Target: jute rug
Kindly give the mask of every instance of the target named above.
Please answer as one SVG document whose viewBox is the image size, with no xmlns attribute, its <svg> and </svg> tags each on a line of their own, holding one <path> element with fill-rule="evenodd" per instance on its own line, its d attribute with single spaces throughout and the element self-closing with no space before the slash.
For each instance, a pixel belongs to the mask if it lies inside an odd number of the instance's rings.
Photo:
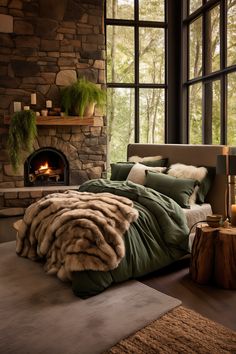
<svg viewBox="0 0 236 354">
<path fill-rule="evenodd" d="M 169 312 L 149 325 L 128 338 L 123 340 L 103 354 L 122 354 L 129 353 L 142 354 L 146 353 L 151 354 L 161 353 L 200 354 L 213 354 L 236 353 L 236 332 L 228 329 L 212 321 L 189 309 L 180 306 Z"/>
</svg>

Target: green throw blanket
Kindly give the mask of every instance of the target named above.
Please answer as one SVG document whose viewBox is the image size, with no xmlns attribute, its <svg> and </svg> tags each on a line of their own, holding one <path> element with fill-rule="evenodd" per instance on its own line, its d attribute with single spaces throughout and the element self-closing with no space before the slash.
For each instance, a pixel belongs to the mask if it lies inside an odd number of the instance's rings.
<svg viewBox="0 0 236 354">
<path fill-rule="evenodd" d="M 133 278 L 137 278 L 166 266 L 188 253 L 188 234 L 189 230 L 187 226 L 185 217 L 181 208 L 175 201 L 149 188 L 129 182 L 112 181 L 108 180 L 99 179 L 85 182 L 79 189 L 80 192 L 105 193 L 104 192 L 126 197 L 132 200 L 139 213 L 138 219 L 131 224 L 124 238 L 125 246 L 125 255 L 119 264 L 117 268 L 109 271 L 77 271 L 72 274 L 72 285 L 74 293 L 78 296 L 84 298 L 95 295 L 104 290 L 112 284 L 124 281 Z"/>
</svg>

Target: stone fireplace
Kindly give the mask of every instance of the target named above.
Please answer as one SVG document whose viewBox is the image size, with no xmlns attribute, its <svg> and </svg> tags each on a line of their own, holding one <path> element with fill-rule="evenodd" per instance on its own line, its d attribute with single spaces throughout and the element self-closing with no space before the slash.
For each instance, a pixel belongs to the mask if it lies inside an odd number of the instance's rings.
<svg viewBox="0 0 236 354">
<path fill-rule="evenodd" d="M 76 187 L 88 179 L 101 177 L 106 169 L 106 154 L 107 144 L 106 119 L 95 109 L 96 124 L 86 124 L 75 123 L 63 124 L 58 119 L 58 124 L 45 124 L 38 125 L 38 135 L 35 141 L 32 153 L 25 156 L 21 167 L 18 172 L 13 172 L 9 159 L 7 150 L 8 126 L 4 121 L 5 117 L 13 114 L 14 101 L 20 101 L 23 105 L 30 105 L 30 99 L 32 92 L 37 94 L 37 103 L 32 109 L 39 111 L 45 108 L 46 100 L 51 100 L 54 107 L 60 107 L 60 89 L 83 76 L 101 86 L 105 85 L 105 40 L 103 24 L 104 2 L 99 0 L 72 0 L 62 1 L 50 0 L 50 7 L 47 0 L 28 0 L 10 1 L 6 0 L 1 3 L 0 12 L 0 21 L 5 24 L 0 29 L 0 180 L 0 208 L 20 206 L 26 206 L 42 196 L 53 191 Z M 42 162 L 48 153 L 52 172 L 50 176 L 45 173 L 40 175 L 38 163 Z"/>
<path fill-rule="evenodd" d="M 24 186 L 48 186 L 52 185 L 56 186 L 65 185 L 69 185 L 69 166 L 68 161 L 64 154 L 58 150 L 50 147 L 42 148 L 37 150 L 29 156 L 26 160 L 24 164 Z"/>
</svg>

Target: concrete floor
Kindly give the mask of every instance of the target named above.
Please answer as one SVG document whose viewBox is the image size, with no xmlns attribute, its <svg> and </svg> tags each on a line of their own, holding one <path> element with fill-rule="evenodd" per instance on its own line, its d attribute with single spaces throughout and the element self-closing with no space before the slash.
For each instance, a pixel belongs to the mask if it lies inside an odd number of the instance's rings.
<svg viewBox="0 0 236 354">
<path fill-rule="evenodd" d="M 16 216 L 12 217 L 1 217 L 0 220 L 0 243 L 15 240 L 16 236 L 16 232 L 13 227 L 14 222 L 15 222 L 21 218 L 23 218 L 19 216 Z"/>
<path fill-rule="evenodd" d="M 148 275 L 139 280 L 143 283 L 157 290 L 166 294 L 177 298 L 182 301 L 183 306 L 185 306 L 229 328 L 236 330 L 236 290 L 226 290 L 218 288 L 213 285 L 202 286 L 194 282 L 189 275 L 189 259 L 183 259 L 166 268 Z M 13 227 L 14 222 L 22 218 L 22 216 L 17 216 L 11 217 L 0 218 L 0 243 L 15 240 L 16 232 Z"/>
</svg>

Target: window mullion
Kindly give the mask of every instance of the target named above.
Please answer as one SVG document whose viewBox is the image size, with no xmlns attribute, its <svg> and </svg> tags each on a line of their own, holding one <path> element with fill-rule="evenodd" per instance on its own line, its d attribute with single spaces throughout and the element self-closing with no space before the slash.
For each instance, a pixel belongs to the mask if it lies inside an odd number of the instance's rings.
<svg viewBox="0 0 236 354">
<path fill-rule="evenodd" d="M 221 2 L 220 7 L 221 14 L 220 15 L 220 44 L 221 42 L 220 54 L 221 58 L 220 59 L 221 70 L 224 70 L 227 66 L 227 5 L 226 7 L 227 0 Z M 220 112 L 221 118 L 220 116 L 221 122 L 221 144 L 226 144 L 227 142 L 227 82 L 226 75 L 221 76 L 221 108 Z"/>
<path fill-rule="evenodd" d="M 135 41 L 134 39 L 135 46 L 134 50 L 135 64 L 135 105 L 134 109 L 135 119 L 135 141 L 137 144 L 140 140 L 140 134 L 139 113 L 139 7 L 138 0 L 135 0 L 134 7 L 135 26 L 134 31 Z"/>
</svg>

